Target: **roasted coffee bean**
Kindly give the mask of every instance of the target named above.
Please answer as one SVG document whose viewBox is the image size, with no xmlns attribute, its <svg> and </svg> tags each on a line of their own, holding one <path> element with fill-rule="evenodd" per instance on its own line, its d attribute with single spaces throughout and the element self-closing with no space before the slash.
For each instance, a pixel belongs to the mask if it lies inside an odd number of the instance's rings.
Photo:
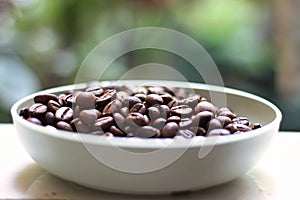
<svg viewBox="0 0 300 200">
<path fill-rule="evenodd" d="M 123 130 L 121 130 L 115 126 L 112 125 L 109 129 L 109 130 L 113 135 L 118 136 L 126 136 L 126 134 L 121 131 Z"/>
<path fill-rule="evenodd" d="M 33 104 L 33 105 L 29 107 L 29 112 L 30 116 L 36 117 L 40 117 L 46 113 L 47 111 L 47 106 L 44 105 L 40 103 L 37 103 Z"/>
<path fill-rule="evenodd" d="M 89 92 L 94 94 L 94 95 L 99 97 L 103 92 L 104 91 L 100 86 L 96 85 L 95 86 L 89 87 L 84 91 Z"/>
<path fill-rule="evenodd" d="M 114 113 L 113 116 L 113 118 L 118 127 L 123 128 L 125 124 L 125 118 L 119 113 Z"/>
<path fill-rule="evenodd" d="M 232 134 L 229 132 L 231 131 L 229 131 L 226 129 L 215 129 L 211 130 L 210 132 L 208 132 L 207 136 L 224 136 Z"/>
<path fill-rule="evenodd" d="M 242 132 L 246 132 L 252 130 L 251 127 L 241 124 L 237 124 L 231 123 L 233 124 L 227 124 L 229 125 L 225 126 L 225 129 L 229 130 L 231 133 Z"/>
<path fill-rule="evenodd" d="M 140 114 L 145 114 L 147 110 L 146 106 L 142 103 L 137 103 L 133 105 L 130 110 L 130 113 L 135 112 L 142 113 Z"/>
<path fill-rule="evenodd" d="M 186 105 L 180 105 L 178 106 L 172 107 L 170 110 L 171 114 L 174 115 L 184 117 L 190 117 L 192 115 L 193 111 L 193 109 Z"/>
<path fill-rule="evenodd" d="M 22 108 L 19 113 L 19 115 L 26 119 L 29 117 L 29 112 L 28 108 Z"/>
<path fill-rule="evenodd" d="M 179 102 L 180 105 L 186 105 L 192 108 L 193 108 L 200 102 L 199 99 L 200 97 L 198 95 L 194 95 L 196 96 L 192 96 L 181 100 Z"/>
<path fill-rule="evenodd" d="M 72 107 L 75 103 L 75 99 L 73 95 L 74 94 L 69 94 L 65 96 L 63 100 L 64 102 L 64 106 Z"/>
<path fill-rule="evenodd" d="M 179 103 L 177 99 L 174 99 L 168 103 L 167 106 L 170 108 L 175 107 L 179 105 Z"/>
<path fill-rule="evenodd" d="M 158 106 L 160 113 L 160 117 L 163 118 L 167 118 L 168 115 L 169 117 L 170 109 L 167 105 L 161 105 L 159 106 Z"/>
<path fill-rule="evenodd" d="M 164 94 L 162 95 L 161 96 L 162 100 L 163 98 L 163 104 L 167 105 L 169 102 L 173 100 L 173 96 L 169 94 Z"/>
<path fill-rule="evenodd" d="M 47 105 L 47 103 L 51 100 L 56 101 L 54 102 L 58 102 L 58 96 L 57 96 L 53 94 L 43 94 L 39 95 L 36 95 L 34 98 L 34 102 L 36 103 L 40 103 L 46 105 Z"/>
<path fill-rule="evenodd" d="M 193 131 L 186 129 L 182 129 L 184 130 L 179 130 L 176 136 L 181 136 L 185 138 L 189 138 L 188 139 L 195 137 L 193 136 L 196 136 L 196 134 L 192 132 Z"/>
<path fill-rule="evenodd" d="M 146 103 L 150 106 L 154 105 L 158 105 L 163 104 L 163 100 L 162 97 L 157 94 L 150 94 L 148 95 L 147 95 L 145 99 Z"/>
<path fill-rule="evenodd" d="M 157 118 L 159 119 L 154 120 L 152 124 L 152 126 L 160 130 L 161 128 L 162 130 L 162 128 L 165 124 L 166 123 L 166 119 L 162 118 Z"/>
<path fill-rule="evenodd" d="M 116 99 L 122 102 L 123 101 L 130 96 L 127 92 L 122 91 L 118 91 L 116 94 Z"/>
<path fill-rule="evenodd" d="M 59 121 L 58 123 L 57 121 L 56 127 L 61 130 L 68 131 L 72 132 L 73 130 L 71 126 L 71 125 L 64 121 Z"/>
<path fill-rule="evenodd" d="M 142 103 L 142 102 L 139 98 L 134 96 L 129 96 L 131 97 L 127 97 L 123 102 L 123 107 L 127 107 L 129 110 L 133 107 L 132 106 L 138 103 Z"/>
<path fill-rule="evenodd" d="M 92 110 L 85 110 L 81 111 L 79 117 L 80 119 L 84 124 L 91 125 L 97 120 L 98 116 L 96 112 L 95 113 L 95 109 L 90 109 Z"/>
<path fill-rule="evenodd" d="M 179 128 L 178 124 L 174 122 L 172 122 L 165 124 L 166 125 L 162 128 L 161 132 L 161 136 L 165 138 L 170 138 L 174 137 L 177 133 L 179 129 Z"/>
<path fill-rule="evenodd" d="M 138 98 L 143 102 L 145 101 L 146 97 L 146 95 L 144 94 L 139 94 L 141 93 L 133 95 Z"/>
<path fill-rule="evenodd" d="M 207 101 L 201 101 L 201 102 L 197 104 L 195 108 L 195 112 L 196 114 L 203 111 L 208 111 L 212 113 L 215 113 L 215 108 L 213 104 Z"/>
<path fill-rule="evenodd" d="M 161 114 L 161 113 L 158 107 L 152 106 L 153 107 L 149 107 L 148 110 L 148 114 L 152 122 L 153 121 L 157 119 L 157 118 L 162 117 Z"/>
<path fill-rule="evenodd" d="M 208 122 L 214 117 L 214 114 L 209 111 L 203 111 L 201 112 L 200 112 L 192 117 L 192 122 L 193 126 L 197 126 L 206 127 Z"/>
<path fill-rule="evenodd" d="M 237 117 L 237 115 L 232 112 L 227 108 L 220 108 L 218 111 L 217 115 L 220 116 L 226 116 L 232 119 Z"/>
<path fill-rule="evenodd" d="M 83 123 L 83 122 L 79 120 L 80 121 L 76 121 L 75 126 L 75 127 L 77 131 L 77 132 L 82 133 L 88 133 L 94 131 L 91 126 L 88 125 Z M 101 129 L 97 129 L 96 131 L 102 131 Z"/>
<path fill-rule="evenodd" d="M 95 104 L 96 98 L 94 94 L 89 92 L 80 92 L 76 97 L 76 105 L 77 105 L 82 109 L 91 109 L 95 108 Z"/>
<path fill-rule="evenodd" d="M 148 89 L 144 87 L 138 86 L 140 87 L 136 87 L 133 92 L 135 94 L 142 94 L 147 95 L 148 93 Z"/>
<path fill-rule="evenodd" d="M 215 118 L 218 119 L 221 123 L 223 126 L 224 127 L 231 123 L 232 123 L 232 121 L 229 117 L 225 116 L 219 116 Z"/>
<path fill-rule="evenodd" d="M 53 100 L 49 100 L 47 104 L 49 111 L 53 112 L 54 114 L 61 106 L 58 102 Z"/>
<path fill-rule="evenodd" d="M 223 126 L 219 120 L 215 118 L 211 120 L 208 122 L 208 132 L 212 131 L 210 130 L 218 129 L 222 129 L 223 127 Z"/>
<path fill-rule="evenodd" d="M 172 122 L 174 122 L 178 124 L 180 123 L 181 119 L 179 116 L 172 116 L 168 118 L 167 119 L 167 123 Z"/>
<path fill-rule="evenodd" d="M 254 130 L 262 127 L 263 126 L 259 123 L 253 123 L 252 125 L 251 123 L 251 128 Z"/>
<path fill-rule="evenodd" d="M 65 106 L 66 104 L 65 100 L 66 94 L 59 94 L 58 99 L 58 101 L 61 106 Z"/>
<path fill-rule="evenodd" d="M 192 120 L 189 118 L 182 118 L 180 122 L 179 123 L 180 129 L 187 129 L 192 126 Z"/>
<path fill-rule="evenodd" d="M 163 87 L 155 86 L 153 87 L 149 87 L 148 90 L 148 94 L 159 94 L 157 95 L 161 94 L 165 94 L 166 93 Z"/>
<path fill-rule="evenodd" d="M 120 114 L 121 112 L 122 116 L 127 117 L 128 116 L 130 112 L 129 113 L 129 108 L 128 107 L 124 107 L 120 109 Z"/>
<path fill-rule="evenodd" d="M 144 126 L 137 128 L 135 132 L 134 131 L 133 136 L 138 137 L 144 138 L 157 137 L 155 136 L 159 135 L 159 130 L 151 126 Z"/>
<path fill-rule="evenodd" d="M 55 114 L 55 117 L 57 121 L 68 121 L 72 120 L 73 116 L 73 110 L 69 107 L 62 107 L 58 109 Z"/>
<path fill-rule="evenodd" d="M 191 127 L 190 130 L 198 136 L 206 136 L 206 132 L 207 132 L 205 128 L 201 127 Z"/>
<path fill-rule="evenodd" d="M 102 112 L 102 114 L 106 116 L 111 115 L 116 112 L 118 112 L 121 108 L 121 104 L 119 100 L 114 100 L 110 102 L 109 102 L 104 108 Z"/>
<path fill-rule="evenodd" d="M 92 128 L 93 126 L 93 130 L 102 130 L 104 131 L 109 129 L 109 127 L 113 125 L 114 121 L 113 117 L 109 116 L 105 117 L 103 117 L 96 120 L 97 121 L 93 124 Z"/>
<path fill-rule="evenodd" d="M 45 115 L 44 120 L 45 124 L 50 125 L 55 125 L 56 120 L 55 119 L 55 115 L 51 112 L 47 112 Z"/>
<path fill-rule="evenodd" d="M 136 113 L 130 113 L 126 119 L 126 120 L 127 125 L 134 126 L 132 127 L 137 126 L 144 126 L 149 124 L 149 118 L 147 116 L 140 113 L 134 112 Z"/>
<path fill-rule="evenodd" d="M 244 117 L 237 117 L 233 119 L 232 118 L 232 123 L 241 124 L 248 126 L 249 126 L 249 122 L 248 118 Z"/>
<path fill-rule="evenodd" d="M 32 117 L 30 117 L 26 120 L 34 124 L 38 125 L 42 125 L 42 123 L 39 119 Z"/>
</svg>

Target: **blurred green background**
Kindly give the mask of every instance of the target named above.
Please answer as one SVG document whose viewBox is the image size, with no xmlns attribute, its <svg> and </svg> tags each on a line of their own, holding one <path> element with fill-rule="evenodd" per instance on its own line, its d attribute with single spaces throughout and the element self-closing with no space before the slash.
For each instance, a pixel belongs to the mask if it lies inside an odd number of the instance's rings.
<svg viewBox="0 0 300 200">
<path fill-rule="evenodd" d="M 168 28 L 179 31 L 195 39 L 205 48 L 217 65 L 221 73 L 226 86 L 244 90 L 264 97 L 278 105 L 285 115 L 281 130 L 300 130 L 300 124 L 298 120 L 300 116 L 300 89 L 299 49 L 300 28 L 295 12 L 300 6 L 290 0 L 284 4 L 279 1 L 257 0 L 155 0 L 64 0 L 0 0 L 0 122 L 11 122 L 9 111 L 10 106 L 18 99 L 30 93 L 46 88 L 73 83 L 77 70 L 84 59 L 88 54 L 98 43 L 119 32 L 134 28 L 147 26 Z M 130 53 L 118 60 L 117 71 L 109 73 L 105 78 L 110 79 L 136 65 L 151 62 L 155 62 L 171 65 L 186 67 L 187 80 L 199 82 L 199 78 L 190 69 L 187 62 L 173 55 L 160 53 L 150 50 L 141 50 Z"/>
</svg>

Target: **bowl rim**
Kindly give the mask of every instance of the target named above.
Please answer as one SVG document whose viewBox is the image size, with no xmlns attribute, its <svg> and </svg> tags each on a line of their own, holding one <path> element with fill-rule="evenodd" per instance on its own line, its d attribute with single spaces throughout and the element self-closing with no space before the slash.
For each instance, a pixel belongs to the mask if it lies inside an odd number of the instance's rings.
<svg viewBox="0 0 300 200">
<path fill-rule="evenodd" d="M 227 87 L 200 83 L 176 81 L 152 80 L 123 80 L 118 82 L 130 85 L 138 85 L 147 82 L 158 82 L 164 84 L 172 84 L 173 87 L 178 88 L 183 88 L 182 84 L 188 84 L 193 89 L 198 89 L 202 90 L 220 92 L 249 98 L 265 105 L 272 109 L 275 114 L 275 118 L 270 122 L 258 129 L 249 131 L 242 134 L 238 134 L 226 136 L 206 137 L 196 136 L 191 139 L 177 138 L 141 138 L 133 137 L 129 138 L 123 137 L 112 137 L 93 135 L 81 133 L 75 133 L 38 125 L 31 123 L 19 116 L 18 112 L 21 108 L 21 105 L 26 102 L 33 99 L 33 97 L 39 94 L 52 93 L 56 93 L 73 89 L 78 89 L 86 87 L 87 83 L 72 84 L 51 88 L 34 93 L 20 99 L 11 107 L 11 113 L 14 125 L 19 124 L 33 131 L 39 132 L 49 137 L 80 143 L 110 146 L 112 145 L 123 148 L 129 148 L 133 149 L 138 148 L 150 149 L 167 148 L 193 148 L 199 148 L 205 146 L 218 145 L 222 145 L 249 139 L 253 138 L 271 131 L 276 127 L 279 126 L 282 119 L 282 113 L 273 103 L 259 96 L 243 91 Z M 112 80 L 110 81 L 101 81 L 101 83 L 106 84 L 116 81 Z"/>
</svg>

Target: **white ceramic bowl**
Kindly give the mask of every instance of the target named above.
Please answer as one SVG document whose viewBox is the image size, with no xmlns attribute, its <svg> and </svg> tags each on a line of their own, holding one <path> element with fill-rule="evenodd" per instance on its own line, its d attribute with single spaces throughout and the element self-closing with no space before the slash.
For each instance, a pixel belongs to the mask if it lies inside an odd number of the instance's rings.
<svg viewBox="0 0 300 200">
<path fill-rule="evenodd" d="M 254 167 L 261 158 L 273 135 L 277 134 L 282 116 L 278 108 L 271 103 L 257 96 L 237 90 L 189 82 L 189 86 L 199 93 L 206 97 L 214 96 L 225 94 L 227 106 L 239 115 L 248 117 L 251 121 L 263 124 L 262 128 L 241 134 L 206 138 L 198 137 L 191 139 L 147 139 L 112 137 L 96 136 L 84 134 L 76 134 L 40 126 L 31 123 L 21 118 L 18 114 L 21 108 L 31 105 L 35 94 L 25 97 L 13 105 L 11 112 L 16 129 L 20 139 L 25 148 L 31 156 L 39 165 L 58 177 L 89 187 L 102 190 L 122 193 L 151 194 L 167 193 L 196 190 L 224 183 L 236 178 Z M 38 93 L 60 93 L 75 87 L 71 85 L 42 91 Z M 187 87 L 185 83 L 179 82 L 161 81 L 161 83 L 178 87 Z M 126 84 L 140 85 L 143 81 L 125 81 Z M 76 85 L 77 89 L 86 85 Z"/>
</svg>

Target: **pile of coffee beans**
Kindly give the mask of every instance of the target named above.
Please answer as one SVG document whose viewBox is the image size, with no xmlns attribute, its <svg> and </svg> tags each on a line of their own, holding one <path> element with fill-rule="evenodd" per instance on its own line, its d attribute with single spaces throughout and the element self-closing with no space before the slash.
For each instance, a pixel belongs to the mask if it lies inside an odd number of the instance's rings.
<svg viewBox="0 0 300 200">
<path fill-rule="evenodd" d="M 90 83 L 85 89 L 78 91 L 67 91 L 61 94 L 42 94 L 34 96 L 34 104 L 29 107 L 21 109 L 19 114 L 26 120 L 35 124 L 46 126 L 51 126 L 62 130 L 87 134 L 126 137 L 155 138 L 172 138 L 176 136 L 181 136 L 187 138 L 191 138 L 195 136 L 223 136 L 242 133 L 262 127 L 259 123 L 251 123 L 247 117 L 239 116 L 226 107 L 217 108 L 204 97 L 198 94 L 189 94 L 183 89 L 163 87 L 164 86 L 140 86 L 133 88 L 112 82 L 108 86 L 100 82 L 95 83 Z"/>
</svg>

